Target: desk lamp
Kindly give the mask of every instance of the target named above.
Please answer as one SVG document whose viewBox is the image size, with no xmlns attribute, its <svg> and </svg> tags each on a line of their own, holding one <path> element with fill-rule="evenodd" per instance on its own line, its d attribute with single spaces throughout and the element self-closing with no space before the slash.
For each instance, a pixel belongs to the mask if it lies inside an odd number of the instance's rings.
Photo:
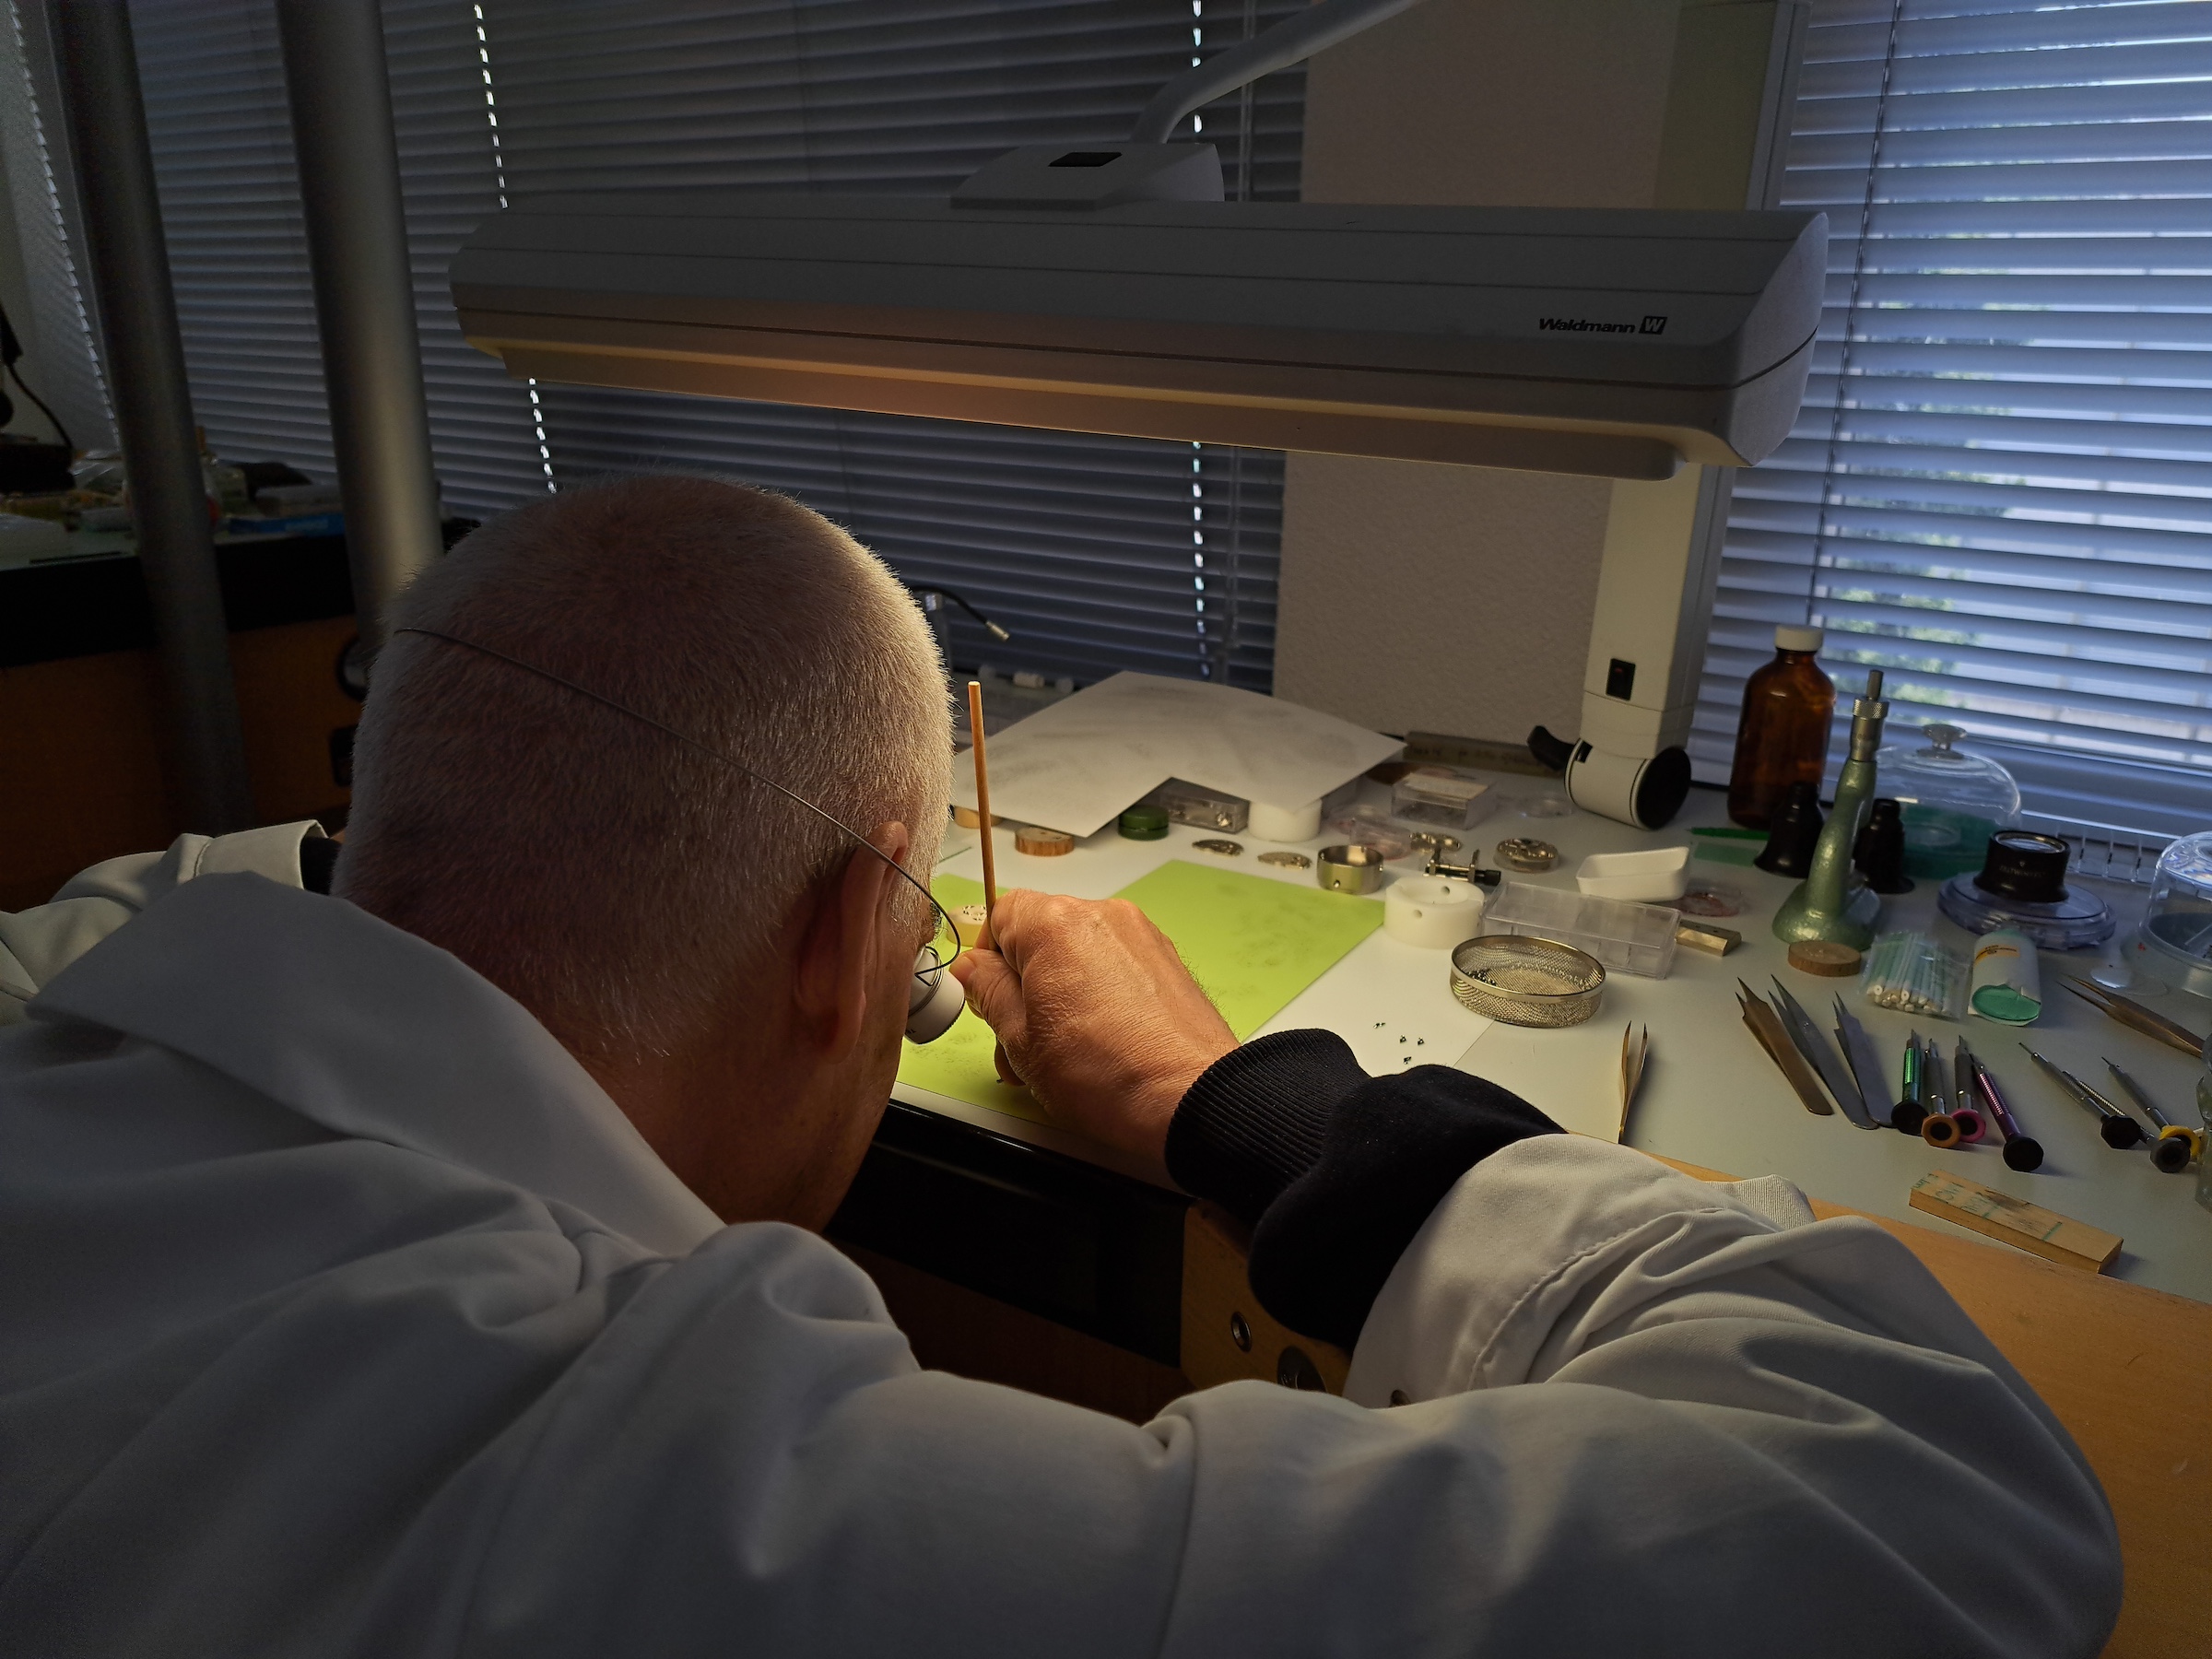
<svg viewBox="0 0 2212 1659">
<path fill-rule="evenodd" d="M 1673 199 L 1730 203 L 1730 210 L 1520 208 L 1226 202 L 1215 147 L 1165 139 L 1190 111 L 1406 8 L 1414 0 L 1325 0 L 1167 83 L 1124 142 L 1020 147 L 986 165 L 946 199 L 648 189 L 520 199 L 477 228 L 450 272 L 463 333 L 518 377 L 1073 430 L 1599 476 L 1653 487 L 1608 532 L 1581 735 L 1566 751 L 1569 792 L 1587 808 L 1653 827 L 1671 817 L 1688 783 L 1686 736 L 1728 496 L 1725 469 L 1756 464 L 1788 435 L 1806 383 L 1825 281 L 1826 217 L 1742 207 L 1771 201 L 1806 9 L 1800 0 L 1724 8 L 1759 16 L 1749 95 L 1703 121 L 1700 190 Z"/>
</svg>

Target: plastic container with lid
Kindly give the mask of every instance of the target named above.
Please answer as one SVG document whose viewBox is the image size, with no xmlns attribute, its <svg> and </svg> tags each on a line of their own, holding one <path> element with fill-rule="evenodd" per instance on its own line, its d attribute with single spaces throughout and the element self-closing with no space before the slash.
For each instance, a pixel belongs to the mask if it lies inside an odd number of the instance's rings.
<svg viewBox="0 0 2212 1659">
<path fill-rule="evenodd" d="M 1681 912 L 1670 908 L 1594 896 L 1524 882 L 1506 882 L 1489 900 L 1484 924 L 1490 932 L 1554 940 L 1586 953 L 1611 971 L 1657 979 L 1667 978 L 1676 951 Z"/>
<path fill-rule="evenodd" d="M 2177 840 L 2165 849 L 2156 866 L 2140 935 L 2151 959 L 2145 965 L 2178 980 L 2184 990 L 2212 997 L 2212 832 L 2203 832 Z"/>
<path fill-rule="evenodd" d="M 1934 723 L 1920 729 L 1924 744 L 1907 741 L 1883 747 L 1876 756 L 1879 793 L 1900 803 L 1905 839 L 1904 872 L 1908 877 L 1938 880 L 1982 869 L 1992 834 L 2018 824 L 2021 794 L 2010 773 L 1995 761 L 1954 747 L 1964 732 L 1953 725 Z"/>
<path fill-rule="evenodd" d="M 1454 830 L 1468 828 L 1488 818 L 1499 802 L 1488 782 L 1445 768 L 1422 766 L 1412 769 L 1394 785 L 1392 815 L 1400 821 Z"/>
<path fill-rule="evenodd" d="M 1824 772 L 1835 706 L 1835 686 L 1814 659 L 1825 637 L 1818 628 L 1783 626 L 1775 629 L 1776 657 L 1754 672 L 1747 681 L 1730 777 L 1728 808 L 1731 819 L 1748 828 L 1765 829 L 1794 783 L 1806 782 L 1818 789 Z"/>
</svg>

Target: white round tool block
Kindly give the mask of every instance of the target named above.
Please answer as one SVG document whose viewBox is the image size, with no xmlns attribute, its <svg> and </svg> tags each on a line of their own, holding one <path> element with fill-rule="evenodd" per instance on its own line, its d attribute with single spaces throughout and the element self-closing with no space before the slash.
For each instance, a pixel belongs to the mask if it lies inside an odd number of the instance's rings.
<svg viewBox="0 0 2212 1659">
<path fill-rule="evenodd" d="M 1309 841 L 1318 836 L 1320 828 L 1321 804 L 1318 799 L 1301 807 L 1289 809 L 1276 807 L 1256 800 L 1250 804 L 1247 830 L 1254 839 L 1279 843 Z"/>
<path fill-rule="evenodd" d="M 1467 883 L 1438 877 L 1406 877 L 1393 883 L 1384 892 L 1384 931 L 1396 939 L 1424 948 L 1450 948 L 1480 934 L 1485 905 L 1481 890 Z"/>
</svg>

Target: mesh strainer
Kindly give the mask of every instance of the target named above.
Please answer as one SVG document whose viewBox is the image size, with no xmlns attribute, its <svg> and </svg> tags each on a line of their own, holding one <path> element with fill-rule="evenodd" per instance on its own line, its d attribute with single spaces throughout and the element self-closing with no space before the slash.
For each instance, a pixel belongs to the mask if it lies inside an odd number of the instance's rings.
<svg viewBox="0 0 2212 1659">
<path fill-rule="evenodd" d="M 1598 1009 L 1606 976 L 1604 967 L 1593 957 L 1571 946 L 1537 936 L 1487 935 L 1464 942 L 1452 952 L 1450 984 L 1457 1000 L 1473 1011 L 1501 1022 L 1526 1027 L 1559 1028 L 1575 1025 L 1591 1018 Z"/>
</svg>

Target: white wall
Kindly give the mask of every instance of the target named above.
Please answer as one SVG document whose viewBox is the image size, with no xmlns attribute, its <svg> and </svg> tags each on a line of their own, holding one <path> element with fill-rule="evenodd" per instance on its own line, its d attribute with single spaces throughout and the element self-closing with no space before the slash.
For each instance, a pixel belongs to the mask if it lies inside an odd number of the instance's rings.
<svg viewBox="0 0 2212 1659">
<path fill-rule="evenodd" d="M 1600 479 L 1300 453 L 1288 460 L 1275 689 L 1279 695 L 1388 732 L 1420 729 L 1519 741 L 1538 722 L 1567 735 L 1575 731 L 1611 486 Z M 1678 0 L 1430 0 L 1315 58 L 1309 66 L 1302 190 L 1306 201 L 1524 206 L 1652 206 L 1677 20 Z"/>
</svg>

